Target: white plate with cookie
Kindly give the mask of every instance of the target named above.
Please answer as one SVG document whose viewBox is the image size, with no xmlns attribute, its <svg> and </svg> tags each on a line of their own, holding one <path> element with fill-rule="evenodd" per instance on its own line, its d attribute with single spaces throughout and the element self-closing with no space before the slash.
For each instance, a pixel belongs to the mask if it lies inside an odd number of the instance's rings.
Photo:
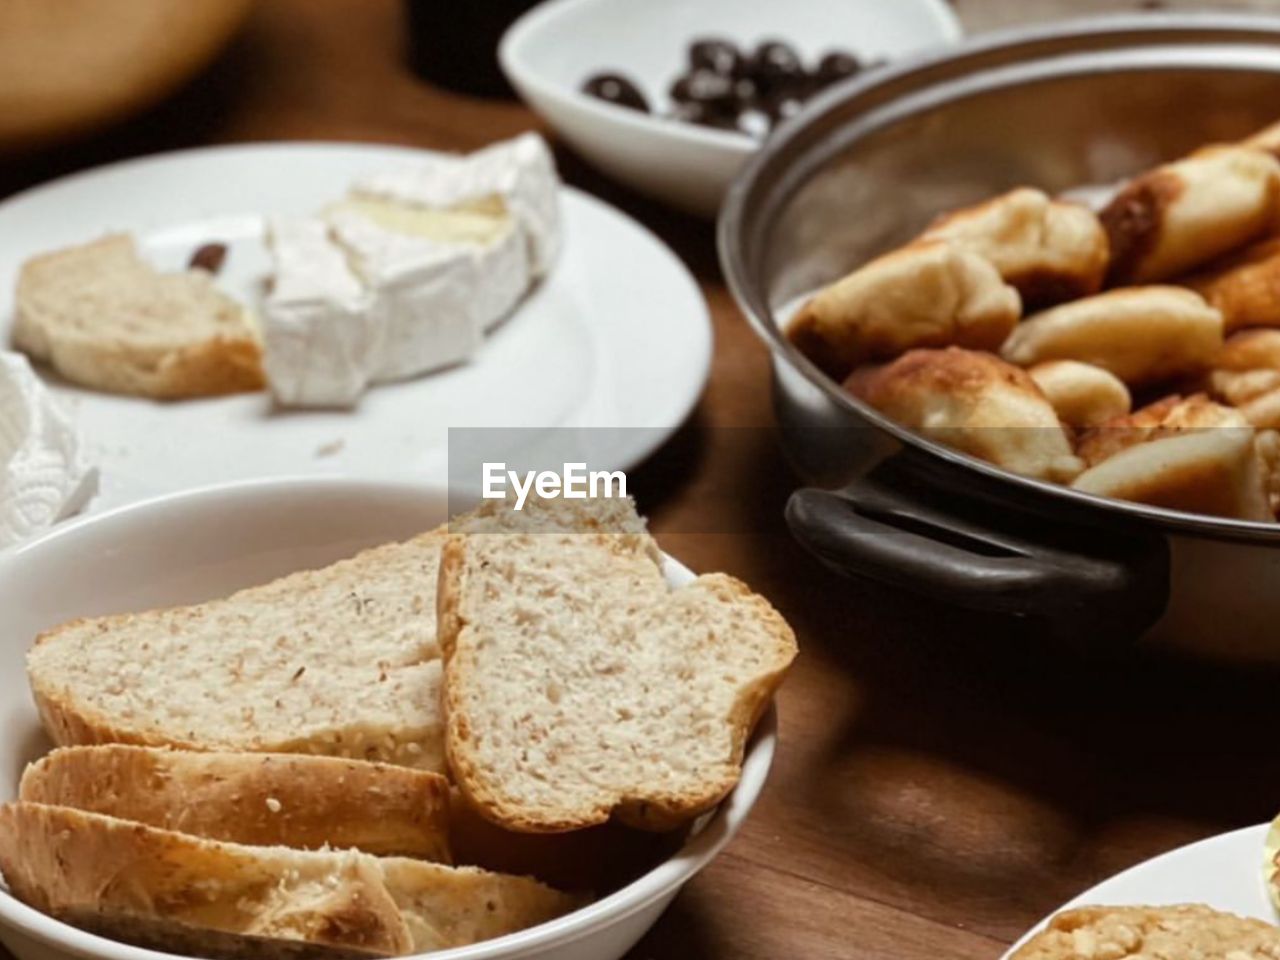
<svg viewBox="0 0 1280 960">
<path fill-rule="evenodd" d="M 283 408 L 264 390 L 211 398 L 162 401 L 75 386 L 42 365 L 39 374 L 75 410 L 87 445 L 86 458 L 100 469 L 100 491 L 91 508 L 103 509 L 157 494 L 213 483 L 271 476 L 320 474 L 442 483 L 447 480 L 450 428 L 503 428 L 485 445 L 486 459 L 518 459 L 521 451 L 564 440 L 569 428 L 596 428 L 598 468 L 625 469 L 640 461 L 680 425 L 699 397 L 708 375 L 712 338 L 706 304 L 688 271 L 659 240 L 617 211 L 572 188 L 561 187 L 562 246 L 552 268 L 487 336 L 471 360 L 405 380 L 374 385 L 351 409 Z M 226 244 L 227 254 L 214 279 L 218 289 L 252 309 L 259 310 L 272 272 L 264 237 L 268 217 L 308 215 L 343 196 L 354 179 L 435 156 L 427 151 L 391 146 L 330 143 L 280 143 L 209 148 L 142 158 L 67 177 L 8 199 L 0 205 L 0 339 L 9 349 L 15 284 L 22 264 L 36 255 L 90 242 L 114 232 L 131 233 L 144 260 L 162 271 L 183 270 L 196 250 L 207 243 Z"/>
<path fill-rule="evenodd" d="M 1193 903 L 1245 919 L 1244 936 L 1260 929 L 1270 942 L 1280 945 L 1280 930 L 1264 930 L 1246 922 L 1252 920 L 1274 925 L 1278 918 L 1268 894 L 1264 868 L 1269 825 L 1257 825 L 1218 835 L 1160 855 L 1120 873 L 1073 899 L 1036 927 L 1004 955 L 1009 960 L 1018 956 L 1021 948 L 1043 931 L 1061 913 L 1088 907 L 1141 907 L 1161 909 Z M 1052 948 L 1038 953 L 1023 952 L 1022 960 L 1052 956 Z M 1237 922 L 1226 919 L 1223 923 L 1235 927 Z M 1193 918 L 1195 923 L 1203 925 L 1203 918 Z"/>
</svg>

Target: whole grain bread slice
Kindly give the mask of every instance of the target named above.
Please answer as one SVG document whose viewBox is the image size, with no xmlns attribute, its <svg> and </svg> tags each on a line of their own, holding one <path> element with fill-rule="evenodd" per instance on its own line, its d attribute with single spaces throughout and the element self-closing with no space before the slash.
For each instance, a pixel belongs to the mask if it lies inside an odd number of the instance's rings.
<svg viewBox="0 0 1280 960">
<path fill-rule="evenodd" d="M 117 939 L 196 956 L 274 958 L 298 956 L 396 956 L 471 944 L 543 922 L 574 908 L 576 899 L 532 880 L 402 858 L 377 858 L 354 851 L 300 851 L 279 847 L 252 847 L 204 839 L 98 814 L 32 803 L 0 805 L 0 871 L 15 897 L 59 919 Z"/>
<path fill-rule="evenodd" d="M 38 256 L 24 263 L 17 282 L 13 345 L 37 360 L 47 362 L 69 380 L 99 390 L 167 399 L 259 390 L 265 385 L 261 339 L 251 312 L 217 289 L 209 273 L 196 269 L 175 273 L 157 272 L 138 255 L 132 236 L 114 233 L 89 243 Z"/>
<path fill-rule="evenodd" d="M 400 764 L 442 773 L 444 769 L 440 691 L 441 673 L 434 604 L 440 550 L 446 534 L 439 529 L 410 540 L 374 548 L 320 570 L 299 572 L 223 599 L 193 606 L 73 621 L 42 634 L 28 654 L 28 678 L 46 730 L 58 746 L 117 742 L 205 750 L 319 754 Z"/>
<path fill-rule="evenodd" d="M 695 817 L 718 803 L 737 783 L 748 736 L 797 652 L 793 632 L 769 603 L 732 577 L 710 574 L 674 590 L 665 579 L 657 546 L 643 530 L 630 501 L 610 500 L 604 520 L 594 516 L 592 502 L 557 504 L 558 517 L 577 512 L 579 520 L 558 526 L 531 519 L 526 526 L 510 522 L 510 507 L 490 500 L 444 547 L 438 595 L 440 640 L 445 659 L 446 750 L 455 782 L 470 804 L 487 819 L 518 832 L 561 832 L 616 819 L 639 828 L 668 829 Z"/>
<path fill-rule="evenodd" d="M 365 761 L 294 754 L 204 753 L 114 744 L 57 749 L 26 768 L 20 783 L 19 800 L 74 808 L 202 837 L 253 846 L 354 849 L 381 856 L 406 856 L 449 863 L 449 783 L 439 774 Z"/>
</svg>

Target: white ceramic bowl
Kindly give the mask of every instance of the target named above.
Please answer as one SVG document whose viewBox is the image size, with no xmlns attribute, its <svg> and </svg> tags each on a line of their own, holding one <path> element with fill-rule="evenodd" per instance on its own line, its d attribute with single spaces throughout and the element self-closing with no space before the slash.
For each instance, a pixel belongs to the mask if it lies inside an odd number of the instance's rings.
<svg viewBox="0 0 1280 960">
<path fill-rule="evenodd" d="M 579 92 L 584 79 L 600 71 L 620 72 L 635 81 L 659 113 L 670 105 L 667 89 L 683 67 L 689 41 L 700 36 L 721 36 L 748 47 L 768 38 L 792 43 L 810 65 L 830 48 L 843 47 L 865 58 L 896 57 L 960 39 L 960 23 L 946 0 L 626 0 L 548 0 L 524 15 L 507 31 L 498 50 L 502 69 L 518 93 L 575 149 L 602 170 L 638 190 L 689 212 L 713 217 L 729 182 L 758 144 L 747 135 L 695 126 L 611 105 Z"/>
<path fill-rule="evenodd" d="M 0 800 L 13 798 L 23 765 L 49 749 L 25 684 L 24 655 L 37 632 L 70 618 L 202 601 L 303 568 L 324 565 L 370 545 L 406 537 L 444 521 L 447 512 L 445 495 L 422 487 L 321 478 L 248 482 L 167 496 L 69 522 L 38 540 L 0 555 L 0 745 Z M 759 795 L 772 761 L 777 724 L 770 710 L 752 741 L 738 789 L 699 825 L 682 850 L 624 888 L 551 923 L 477 945 L 431 954 L 434 960 L 615 960 L 622 957 L 656 920 L 684 883 L 704 867 L 736 833 Z M 20 960 L 66 960 L 71 957 L 117 960 L 161 960 L 169 955 L 118 943 L 63 924 L 21 903 L 0 888 L 0 941 Z M 691 580 L 693 573 L 668 557 L 667 575 L 674 584 Z"/>
</svg>

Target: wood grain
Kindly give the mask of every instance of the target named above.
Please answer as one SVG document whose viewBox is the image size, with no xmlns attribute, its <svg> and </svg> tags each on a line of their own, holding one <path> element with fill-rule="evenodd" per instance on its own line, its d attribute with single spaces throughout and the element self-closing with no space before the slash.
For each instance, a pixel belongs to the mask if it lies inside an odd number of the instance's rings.
<svg viewBox="0 0 1280 960">
<path fill-rule="evenodd" d="M 567 181 L 597 194 L 641 220 L 677 251 L 700 281 L 714 317 L 717 348 L 710 384 L 693 418 L 632 480 L 662 544 L 697 570 L 728 570 L 770 597 L 798 629 L 803 655 L 781 698 L 782 745 L 770 786 L 740 839 L 689 887 L 632 956 L 638 960 L 691 957 L 766 960 L 782 957 L 990 958 L 1055 905 L 1120 868 L 1190 840 L 1269 818 L 1280 804 L 1280 765 L 1272 761 L 1280 715 L 1276 673 L 1208 668 L 1127 650 L 1100 664 L 1046 646 L 1034 628 L 960 613 L 938 604 L 828 575 L 793 543 L 782 524 L 782 507 L 795 484 L 780 457 L 772 429 L 767 356 L 738 314 L 718 274 L 712 225 L 677 215 L 611 184 L 562 149 L 557 155 Z M 516 102 L 471 99 L 424 86 L 403 67 L 398 5 L 391 0 L 270 0 L 262 3 L 243 36 L 212 70 L 169 104 L 94 141 L 0 163 L 0 196 L 67 171 L 138 153 L 209 143 L 302 138 L 404 143 L 467 150 L 539 124 Z"/>
</svg>

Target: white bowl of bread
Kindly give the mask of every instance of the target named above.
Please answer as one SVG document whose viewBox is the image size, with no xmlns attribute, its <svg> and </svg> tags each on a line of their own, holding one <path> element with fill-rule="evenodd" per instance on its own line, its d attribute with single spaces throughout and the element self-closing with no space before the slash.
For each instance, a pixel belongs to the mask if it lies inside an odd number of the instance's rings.
<svg viewBox="0 0 1280 960">
<path fill-rule="evenodd" d="M 764 784 L 776 740 L 770 698 L 795 653 L 794 636 L 768 603 L 728 576 L 697 576 L 658 552 L 627 500 L 582 508 L 540 502 L 522 516 L 495 501 L 448 525 L 446 496 L 417 487 L 318 479 L 251 483 L 176 495 L 72 522 L 0 558 L 0 715 L 7 733 L 0 745 L 0 941 L 21 960 L 74 956 L 393 956 L 439 951 L 446 958 L 622 957 L 681 888 L 737 831 Z"/>
</svg>

